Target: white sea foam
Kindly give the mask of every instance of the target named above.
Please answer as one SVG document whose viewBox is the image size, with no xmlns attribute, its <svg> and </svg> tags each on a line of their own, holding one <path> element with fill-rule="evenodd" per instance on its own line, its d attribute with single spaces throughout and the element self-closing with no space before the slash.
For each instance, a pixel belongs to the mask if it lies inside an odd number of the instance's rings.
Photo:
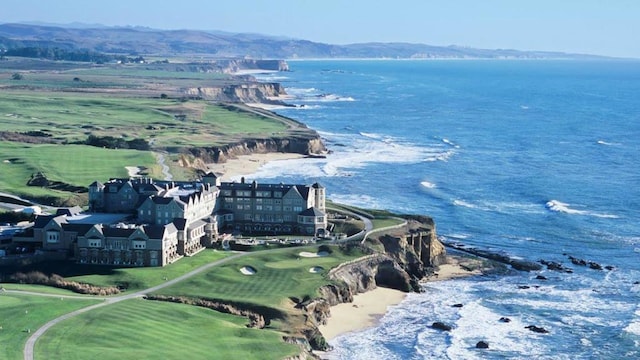
<svg viewBox="0 0 640 360">
<path fill-rule="evenodd" d="M 429 189 L 433 189 L 436 188 L 436 184 L 428 181 L 422 181 L 420 184 L 424 187 Z"/>
<path fill-rule="evenodd" d="M 384 137 L 380 134 L 372 133 L 360 132 L 358 133 L 364 137 L 365 137 L 373 139 L 381 139 Z"/>
<path fill-rule="evenodd" d="M 461 148 L 459 147 L 461 146 L 457 145 L 448 139 L 443 137 L 442 142 L 452 147 L 457 148 Z"/>
<path fill-rule="evenodd" d="M 622 145 L 622 143 L 616 142 L 611 142 L 603 140 L 599 140 L 596 142 L 598 145 L 609 146 L 618 146 Z"/>
<path fill-rule="evenodd" d="M 464 200 L 458 199 L 456 199 L 453 201 L 453 205 L 458 206 L 474 209 L 478 207 L 477 206 L 468 202 Z"/>
<path fill-rule="evenodd" d="M 569 204 L 561 202 L 557 200 L 549 200 L 544 206 L 551 211 L 556 212 L 574 215 L 580 215 L 597 217 L 601 218 L 605 218 L 616 219 L 620 217 L 612 214 L 605 214 L 593 212 L 585 210 L 580 210 L 571 208 Z"/>
<path fill-rule="evenodd" d="M 631 321 L 623 330 L 627 332 L 635 335 L 640 336 L 640 307 L 637 308 L 639 309 L 635 312 L 635 316 Z M 640 339 L 639 338 L 636 342 L 636 343 L 640 343 Z"/>
</svg>

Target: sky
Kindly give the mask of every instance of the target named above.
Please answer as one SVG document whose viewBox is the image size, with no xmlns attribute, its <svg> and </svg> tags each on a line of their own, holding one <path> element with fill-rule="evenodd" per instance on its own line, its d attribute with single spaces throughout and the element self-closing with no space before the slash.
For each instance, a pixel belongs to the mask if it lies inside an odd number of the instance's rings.
<svg viewBox="0 0 640 360">
<path fill-rule="evenodd" d="M 366 42 L 408 42 L 443 46 L 454 45 L 480 48 L 555 51 L 622 57 L 640 58 L 640 0 L 366 0 L 240 0 L 188 0 L 176 1 L 154 0 L 1 0 L 0 23 L 35 21 L 62 24 L 77 22 L 115 26 L 140 26 L 161 29 L 219 30 L 233 32 L 283 36 L 333 44 L 344 44 Z"/>
</svg>

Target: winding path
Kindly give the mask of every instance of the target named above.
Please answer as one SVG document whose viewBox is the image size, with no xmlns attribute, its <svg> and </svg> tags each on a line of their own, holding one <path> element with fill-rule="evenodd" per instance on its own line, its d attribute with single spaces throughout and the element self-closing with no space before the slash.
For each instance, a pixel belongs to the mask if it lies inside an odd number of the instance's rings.
<svg viewBox="0 0 640 360">
<path fill-rule="evenodd" d="M 24 347 L 24 360 L 34 360 L 34 353 L 35 345 L 38 340 L 48 329 L 65 320 L 95 309 L 126 300 L 144 296 L 146 294 L 155 292 L 166 287 L 171 286 L 203 272 L 213 267 L 218 266 L 235 259 L 250 255 L 255 255 L 257 252 L 244 252 L 227 257 L 204 265 L 185 274 L 155 286 L 135 292 L 118 296 L 110 297 L 94 297 L 50 294 L 25 291 L 5 290 L 6 292 L 19 293 L 41 296 L 49 296 L 71 298 L 94 299 L 103 299 L 103 302 L 85 307 L 63 315 L 51 320 L 36 330 L 27 340 Z M 364 222 L 365 229 L 360 232 L 345 239 L 335 242 L 346 242 L 362 236 L 364 242 L 367 236 L 371 233 L 404 226 L 407 223 L 373 230 L 373 224 L 370 219 L 358 214 L 342 210 L 338 210 L 359 218 Z M 279 248 L 281 249 L 263 250 L 263 252 L 271 252 L 286 251 L 290 249 L 286 248 Z"/>
<path fill-rule="evenodd" d="M 48 322 L 38 329 L 28 338 L 24 348 L 24 360 L 34 360 L 34 349 L 37 341 L 48 329 L 65 320 L 86 312 L 105 306 L 134 298 L 141 297 L 145 295 L 175 284 L 216 266 L 218 266 L 234 259 L 253 254 L 256 252 L 247 252 L 230 256 L 226 258 L 218 260 L 202 266 L 186 274 L 180 276 L 156 286 L 128 294 L 112 297 L 101 297 L 104 301 L 60 316 Z M 29 292 L 25 292 L 9 290 L 4 290 L 8 292 L 13 292 L 28 293 L 33 295 L 62 297 L 60 295 L 46 294 Z M 92 299 L 89 297 L 83 297 L 77 296 L 84 299 Z"/>
<path fill-rule="evenodd" d="M 155 152 L 156 156 L 157 162 L 162 168 L 162 173 L 165 181 L 171 181 L 173 178 L 172 174 L 170 173 L 170 169 L 168 165 L 166 165 L 165 161 L 165 157 L 166 153 Z"/>
</svg>

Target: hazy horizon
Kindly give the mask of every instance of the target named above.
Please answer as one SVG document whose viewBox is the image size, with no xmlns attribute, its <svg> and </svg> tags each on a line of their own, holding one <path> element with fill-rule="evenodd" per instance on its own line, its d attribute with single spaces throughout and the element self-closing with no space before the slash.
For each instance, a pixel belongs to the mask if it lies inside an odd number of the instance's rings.
<svg viewBox="0 0 640 360">
<path fill-rule="evenodd" d="M 147 0 L 132 1 L 116 0 L 98 3 L 76 0 L 65 0 L 44 3 L 34 0 L 4 0 L 5 11 L 0 15 L 0 23 L 42 23 L 66 25 L 76 23 L 110 26 L 126 26 L 168 30 L 181 29 L 238 33 L 253 33 L 272 36 L 294 38 L 330 44 L 345 44 L 375 42 L 398 42 L 491 49 L 512 49 L 526 51 L 548 51 L 632 58 L 640 58 L 640 47 L 635 38 L 640 26 L 637 21 L 640 16 L 640 2 L 621 0 L 606 2 L 595 0 L 557 2 L 549 0 L 530 1 L 488 0 L 481 2 L 471 0 L 433 1 L 403 0 L 372 6 L 370 1 L 356 0 L 344 3 L 336 0 L 313 2 L 290 0 L 248 1 L 239 6 L 230 2 L 211 3 L 205 0 L 190 0 L 179 5 Z"/>
</svg>

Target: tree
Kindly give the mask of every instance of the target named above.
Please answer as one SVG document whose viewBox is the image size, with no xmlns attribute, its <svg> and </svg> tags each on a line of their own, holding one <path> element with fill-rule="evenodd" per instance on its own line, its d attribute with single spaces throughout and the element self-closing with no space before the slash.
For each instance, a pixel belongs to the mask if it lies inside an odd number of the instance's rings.
<svg viewBox="0 0 640 360">
<path fill-rule="evenodd" d="M 18 73 L 14 73 L 11 78 L 13 79 L 11 80 L 21 80 L 25 77 L 22 74 Z"/>
</svg>

